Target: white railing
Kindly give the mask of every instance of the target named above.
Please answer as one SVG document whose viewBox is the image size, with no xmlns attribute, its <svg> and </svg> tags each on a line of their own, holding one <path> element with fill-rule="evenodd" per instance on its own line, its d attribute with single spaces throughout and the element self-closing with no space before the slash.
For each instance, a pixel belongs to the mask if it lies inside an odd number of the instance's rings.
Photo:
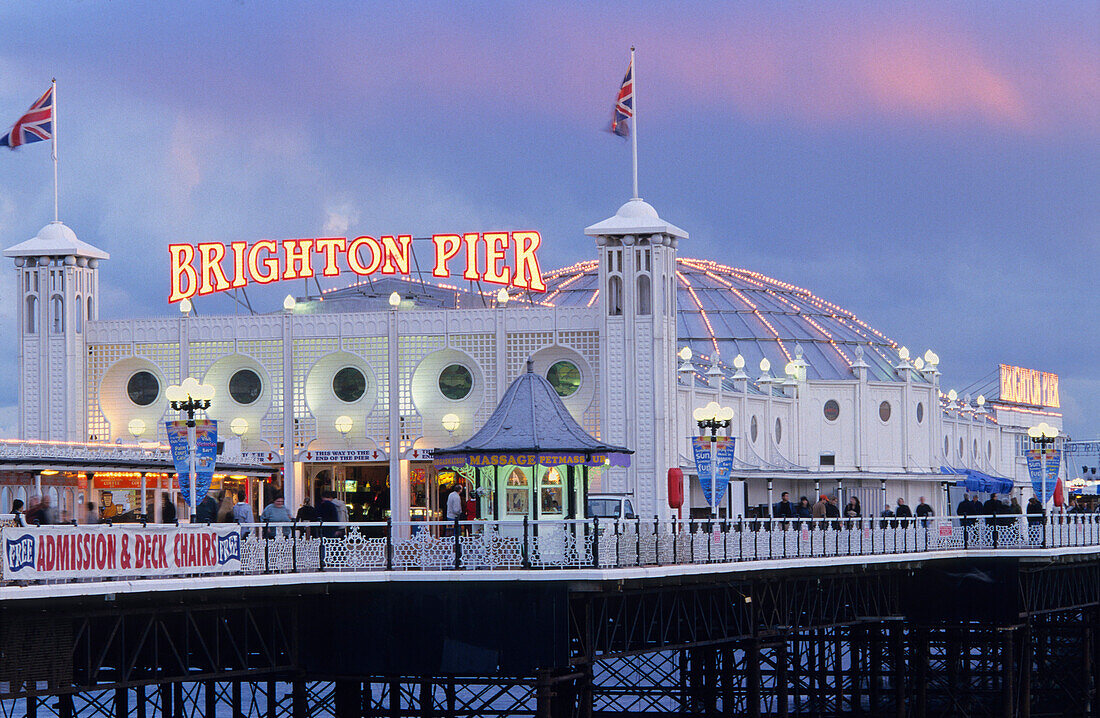
<svg viewBox="0 0 1100 718">
<path fill-rule="evenodd" d="M 413 570 L 495 571 L 518 569 L 612 569 L 632 567 L 753 562 L 792 559 L 824 562 L 836 557 L 877 556 L 974 550 L 1055 549 L 1084 546 L 1100 548 L 1100 514 L 1070 514 L 1053 516 L 1019 515 L 964 517 L 821 519 L 751 519 L 731 521 L 683 520 L 591 520 L 329 523 L 257 523 L 240 525 L 240 572 L 248 574 L 291 572 Z M 142 531 L 142 525 L 120 524 L 114 528 Z M 28 527 L 28 531 L 48 532 L 61 527 Z M 173 527 L 150 524 L 145 528 L 162 532 Z M 0 516 L 3 525 L 12 525 L 10 517 Z M 223 533 L 228 525 L 216 525 Z"/>
</svg>

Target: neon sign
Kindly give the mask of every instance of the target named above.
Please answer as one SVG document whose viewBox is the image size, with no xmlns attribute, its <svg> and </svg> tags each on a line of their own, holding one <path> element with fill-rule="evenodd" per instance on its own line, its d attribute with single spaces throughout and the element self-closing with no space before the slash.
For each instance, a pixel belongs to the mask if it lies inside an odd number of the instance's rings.
<svg viewBox="0 0 1100 718">
<path fill-rule="evenodd" d="M 1000 365 L 1000 401 L 1055 408 L 1060 407 L 1057 374 L 1005 365 Z"/>
<path fill-rule="evenodd" d="M 170 244 L 171 288 L 168 301 L 174 303 L 192 297 L 241 288 L 251 283 L 266 284 L 282 280 L 307 279 L 317 276 L 336 277 L 345 269 L 359 276 L 410 274 L 411 235 L 379 237 L 361 236 L 349 241 L 346 237 L 335 237 L 222 243 Z M 433 234 L 434 256 L 433 277 L 452 278 L 451 265 L 463 264 L 461 279 L 515 287 L 538 292 L 546 291 L 537 256 L 542 237 L 535 231 Z"/>
</svg>

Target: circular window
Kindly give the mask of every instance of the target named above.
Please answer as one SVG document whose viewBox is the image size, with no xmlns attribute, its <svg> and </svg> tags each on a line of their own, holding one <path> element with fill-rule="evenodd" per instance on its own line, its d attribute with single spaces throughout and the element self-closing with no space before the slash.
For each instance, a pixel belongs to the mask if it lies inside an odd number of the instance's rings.
<svg viewBox="0 0 1100 718">
<path fill-rule="evenodd" d="M 884 422 L 888 422 L 891 416 L 891 411 L 892 411 L 890 403 L 886 401 L 880 402 L 879 410 L 879 414 L 880 420 Z"/>
<path fill-rule="evenodd" d="M 775 439 L 778 445 L 781 441 L 782 433 L 782 429 L 781 420 L 778 418 L 776 418 L 775 425 Z"/>
<path fill-rule="evenodd" d="M 757 416 L 752 416 L 750 424 L 750 437 L 752 442 L 756 443 L 758 436 L 758 425 Z"/>
<path fill-rule="evenodd" d="M 147 406 L 153 403 L 158 398 L 160 391 L 159 382 L 155 375 L 148 371 L 139 371 L 131 376 L 127 384 L 127 394 L 131 401 L 138 406 Z"/>
<path fill-rule="evenodd" d="M 229 380 L 229 392 L 233 400 L 242 405 L 249 405 L 255 402 L 260 396 L 262 392 L 262 383 L 257 373 L 250 369 L 241 369 L 234 373 Z"/>
<path fill-rule="evenodd" d="M 364 395 L 366 388 L 366 379 L 364 375 L 357 367 L 345 367 L 336 372 L 333 378 L 332 385 L 333 392 L 337 398 L 346 403 L 352 403 L 357 401 Z"/>
<path fill-rule="evenodd" d="M 834 421 L 839 417 L 840 409 L 838 402 L 835 400 L 829 399 L 824 405 L 823 409 L 825 418 L 830 421 Z"/>
<path fill-rule="evenodd" d="M 580 386 L 581 380 L 581 375 L 578 367 L 570 361 L 563 360 L 555 363 L 549 368 L 546 378 L 560 397 L 567 397 L 576 393 Z"/>
<path fill-rule="evenodd" d="M 473 384 L 473 376 L 468 368 L 459 364 L 452 364 L 443 369 L 439 376 L 438 385 L 441 392 L 446 398 L 457 401 L 466 398 L 472 390 Z"/>
<path fill-rule="evenodd" d="M 916 410 L 916 417 L 918 423 L 922 423 L 924 416 L 924 410 L 923 403 L 918 403 Z"/>
</svg>

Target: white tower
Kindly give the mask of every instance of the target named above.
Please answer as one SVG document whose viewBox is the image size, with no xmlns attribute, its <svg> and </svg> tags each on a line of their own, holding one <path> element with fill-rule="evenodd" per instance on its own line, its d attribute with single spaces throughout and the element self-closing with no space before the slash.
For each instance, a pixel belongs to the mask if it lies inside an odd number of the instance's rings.
<svg viewBox="0 0 1100 718">
<path fill-rule="evenodd" d="M 98 317 L 98 260 L 110 258 L 107 253 L 79 240 L 71 229 L 57 220 L 47 225 L 33 238 L 5 250 L 3 255 L 14 258 L 17 273 L 19 305 L 17 313 L 20 383 L 20 437 L 26 439 L 86 441 L 85 378 L 85 344 L 83 335 L 85 323 Z"/>
<path fill-rule="evenodd" d="M 606 490 L 633 493 L 639 516 L 668 515 L 666 475 L 668 468 L 678 466 L 675 413 L 677 331 L 676 324 L 676 248 L 678 240 L 689 237 L 685 231 L 661 219 L 654 208 L 637 197 L 622 205 L 614 216 L 585 229 L 585 234 L 595 237 L 600 256 L 598 305 L 603 315 L 600 369 L 601 376 L 602 438 L 609 443 L 626 446 L 634 450 L 630 469 L 609 469 Z"/>
</svg>

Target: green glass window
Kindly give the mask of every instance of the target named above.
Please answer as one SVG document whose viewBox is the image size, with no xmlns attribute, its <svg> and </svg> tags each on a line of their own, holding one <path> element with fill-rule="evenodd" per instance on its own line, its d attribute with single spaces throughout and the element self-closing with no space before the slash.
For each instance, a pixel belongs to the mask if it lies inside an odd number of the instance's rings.
<svg viewBox="0 0 1100 718">
<path fill-rule="evenodd" d="M 570 361 L 563 360 L 555 363 L 549 368 L 546 378 L 560 397 L 567 397 L 576 393 L 580 386 L 581 380 L 581 375 L 578 367 Z"/>
<path fill-rule="evenodd" d="M 332 385 L 333 391 L 337 398 L 346 403 L 352 403 L 359 400 L 365 394 L 366 384 L 365 375 L 356 367 L 344 367 L 334 375 Z"/>
<path fill-rule="evenodd" d="M 139 371 L 131 376 L 127 384 L 127 395 L 133 403 L 139 406 L 147 406 L 153 403 L 158 398 L 160 391 L 159 382 L 155 375 L 148 371 Z"/>
<path fill-rule="evenodd" d="M 473 385 L 473 376 L 468 368 L 460 364 L 452 364 L 443 369 L 439 376 L 438 385 L 441 392 L 446 398 L 457 401 L 465 398 L 471 393 Z"/>
</svg>

